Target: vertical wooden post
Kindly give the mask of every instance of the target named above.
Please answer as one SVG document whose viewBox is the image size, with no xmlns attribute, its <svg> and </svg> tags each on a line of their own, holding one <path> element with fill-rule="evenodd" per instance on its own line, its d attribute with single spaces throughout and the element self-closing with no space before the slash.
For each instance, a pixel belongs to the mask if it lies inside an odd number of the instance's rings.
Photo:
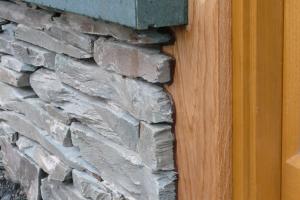
<svg viewBox="0 0 300 200">
<path fill-rule="evenodd" d="M 179 174 L 179 200 L 231 200 L 232 192 L 231 186 L 232 180 L 232 169 L 231 165 L 232 159 L 231 145 L 232 131 L 232 75 L 231 52 L 231 0 L 189 0 L 189 26 L 175 29 L 177 40 L 175 45 L 165 49 L 176 58 L 177 65 L 176 65 L 174 82 L 168 89 L 173 96 L 176 106 L 176 128 L 177 150 L 177 162 Z"/>
<path fill-rule="evenodd" d="M 233 100 L 233 122 L 234 126 L 233 137 L 233 194 L 234 200 L 281 200 L 281 144 L 282 122 L 282 89 L 283 45 L 283 0 L 233 0 Z"/>
</svg>

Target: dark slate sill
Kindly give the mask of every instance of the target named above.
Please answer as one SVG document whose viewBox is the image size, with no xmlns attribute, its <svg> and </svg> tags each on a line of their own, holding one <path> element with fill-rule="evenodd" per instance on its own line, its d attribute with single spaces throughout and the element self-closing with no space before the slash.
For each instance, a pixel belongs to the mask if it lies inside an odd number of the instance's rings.
<svg viewBox="0 0 300 200">
<path fill-rule="evenodd" d="M 160 27 L 175 26 L 187 24 L 188 19 L 187 8 L 187 0 L 25 0 L 25 1 L 57 9 L 71 12 L 87 16 L 94 18 L 117 23 L 137 29 L 142 30 L 151 27 L 159 28 Z"/>
</svg>

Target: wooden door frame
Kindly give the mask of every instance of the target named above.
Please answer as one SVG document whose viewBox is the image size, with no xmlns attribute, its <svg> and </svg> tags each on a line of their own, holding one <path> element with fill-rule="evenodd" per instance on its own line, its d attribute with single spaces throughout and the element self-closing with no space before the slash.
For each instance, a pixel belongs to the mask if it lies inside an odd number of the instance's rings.
<svg viewBox="0 0 300 200">
<path fill-rule="evenodd" d="M 277 200 L 281 200 L 281 144 L 282 122 L 282 90 L 283 64 L 283 0 L 233 0 L 233 200 L 264 200 L 268 199 Z"/>
</svg>

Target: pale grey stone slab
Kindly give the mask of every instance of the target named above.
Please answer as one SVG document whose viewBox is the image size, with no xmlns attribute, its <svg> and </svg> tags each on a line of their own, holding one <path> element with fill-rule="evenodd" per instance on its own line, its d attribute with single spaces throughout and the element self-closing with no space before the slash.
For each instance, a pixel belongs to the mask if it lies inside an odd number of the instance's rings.
<svg viewBox="0 0 300 200">
<path fill-rule="evenodd" d="M 53 155 L 57 156 L 59 159 L 74 169 L 83 170 L 87 170 L 93 173 L 98 174 L 97 170 L 91 165 L 87 162 L 82 159 L 80 153 L 76 147 L 65 147 L 55 141 L 47 132 L 42 130 L 37 127 L 28 119 L 24 115 L 9 111 L 0 112 L 0 119 L 4 121 L 14 130 L 20 134 L 38 143 Z"/>
<path fill-rule="evenodd" d="M 176 178 L 175 173 L 171 171 L 152 173 L 151 169 L 144 166 L 138 154 L 112 142 L 100 135 L 84 126 L 83 126 L 78 123 L 72 123 L 71 128 L 73 144 L 79 147 L 82 157 L 95 166 L 104 180 L 115 185 L 118 191 L 127 197 L 134 198 L 141 200 L 174 200 L 175 194 L 175 184 L 174 182 Z"/>
<path fill-rule="evenodd" d="M 14 57 L 10 55 L 4 55 L 2 56 L 1 57 L 1 62 L 3 66 L 9 69 L 11 69 L 17 72 L 33 72 L 38 68 L 32 65 L 26 64 L 22 62 Z"/>
<path fill-rule="evenodd" d="M 20 151 L 22 152 L 29 157 L 42 169 L 47 173 L 50 180 L 63 181 L 69 180 L 72 176 L 71 175 L 72 169 L 58 158 L 54 155 L 51 154 L 46 150 L 38 144 L 24 137 L 20 137 L 16 143 Z"/>
<path fill-rule="evenodd" d="M 4 25 L 3 28 L 3 32 L 0 33 L 0 52 L 2 53 L 9 54 L 13 54 L 13 52 L 12 43 L 13 43 L 15 39 L 11 32 L 12 31 L 14 30 L 7 29 L 10 27 L 4 28 Z"/>
<path fill-rule="evenodd" d="M 83 196 L 90 199 L 95 200 L 125 200 L 125 198 L 120 194 L 115 191 L 112 191 L 105 182 L 106 181 L 101 181 L 94 177 L 86 173 L 78 171 L 79 170 L 73 170 L 72 172 L 72 176 L 74 187 L 79 191 L 80 191 Z"/>
<path fill-rule="evenodd" d="M 88 53 L 92 54 L 93 52 L 93 44 L 97 37 L 90 35 L 85 34 L 74 31 L 70 29 L 70 30 L 63 29 L 53 25 L 48 25 L 45 30 L 46 33 L 51 36 L 57 39 L 80 49 Z"/>
<path fill-rule="evenodd" d="M 65 183 L 66 184 L 59 182 L 50 180 L 47 178 L 46 178 L 41 181 L 42 182 L 41 187 L 41 193 L 43 200 L 88 200 L 88 199 L 82 196 L 79 191 L 76 190 L 73 185 Z"/>
<path fill-rule="evenodd" d="M 41 99 L 47 102 L 51 102 L 57 105 L 72 117 L 87 125 L 114 142 L 124 145 L 130 149 L 135 151 L 139 135 L 139 122 L 125 111 L 114 105 L 108 103 L 98 98 L 91 97 L 61 83 L 57 76 L 54 72 L 45 69 L 41 69 L 31 75 L 31 85 L 34 90 Z"/>
<path fill-rule="evenodd" d="M 109 23 L 104 21 L 98 20 L 94 20 L 90 18 L 83 16 L 69 13 L 65 13 L 58 17 L 54 17 L 54 24 L 60 27 L 64 28 L 68 30 L 72 29 L 79 32 L 91 34 L 96 35 L 107 36 L 111 36 L 118 40 L 126 42 L 133 44 L 154 44 L 169 43 L 173 39 L 171 35 L 167 33 L 161 33 L 154 30 L 139 31 L 123 26 L 113 23 Z"/>
<path fill-rule="evenodd" d="M 45 25 L 51 22 L 51 18 L 53 15 L 53 13 L 47 12 L 49 11 L 33 9 L 15 4 L 7 1 L 0 1 L 0 17 L 19 24 L 24 24 L 32 27 L 38 29 L 43 29 Z"/>
<path fill-rule="evenodd" d="M 3 162 L 7 173 L 12 181 L 16 182 L 21 184 L 25 191 L 27 195 L 27 200 L 41 200 L 40 189 L 40 180 L 42 176 L 42 172 L 38 165 L 29 158 L 22 153 L 16 148 L 11 145 L 6 139 L 0 138 L 1 151 L 3 156 Z"/>
<path fill-rule="evenodd" d="M 9 125 L 2 121 L 1 123 L 0 121 L 0 137 L 6 138 L 8 142 L 10 142 L 12 144 L 16 144 L 16 140 L 17 141 L 19 136 L 17 132 L 12 129 Z"/>
<path fill-rule="evenodd" d="M 82 58 L 91 58 L 92 56 L 91 54 L 84 51 L 76 47 L 59 40 L 47 34 L 46 32 L 34 29 L 30 27 L 23 25 L 19 24 L 17 27 L 15 34 L 16 39 L 18 39 L 38 46 L 49 50 L 60 54 L 65 54 L 70 56 L 73 57 L 81 59 Z"/>
<path fill-rule="evenodd" d="M 104 38 L 99 38 L 94 45 L 94 58 L 98 65 L 109 71 L 112 71 L 122 75 L 135 78 L 140 77 L 149 82 L 156 83 L 165 83 L 171 81 L 171 69 L 173 64 L 173 60 L 171 57 L 164 54 L 159 51 L 161 50 L 139 47 L 119 42 L 115 40 Z"/>
<path fill-rule="evenodd" d="M 14 56 L 22 62 L 28 64 L 39 67 L 43 66 L 50 69 L 54 69 L 55 61 L 55 53 L 49 51 L 40 47 L 21 41 L 14 41 L 12 44 L 13 51 L 12 55 Z"/>
<path fill-rule="evenodd" d="M 14 111 L 20 113 L 24 115 L 30 119 L 32 123 L 41 129 L 46 131 L 49 134 L 60 144 L 66 147 L 68 147 L 72 146 L 71 136 L 70 133 L 69 126 L 58 119 L 53 117 L 47 112 L 46 107 L 49 107 L 41 100 L 37 98 L 32 98 L 34 99 L 26 99 L 22 101 L 14 101 L 9 103 L 5 105 L 5 109 Z"/>
<path fill-rule="evenodd" d="M 5 67 L 0 63 L 0 81 L 16 87 L 26 87 L 30 86 L 29 79 L 30 75 L 27 73 L 17 72 L 13 70 L 9 69 Z"/>
<path fill-rule="evenodd" d="M 62 123 L 68 125 L 70 125 L 72 121 L 71 117 L 63 110 L 62 109 L 55 106 L 51 104 L 45 104 L 44 109 L 47 111 L 50 116 L 58 120 Z"/>
<path fill-rule="evenodd" d="M 33 91 L 33 90 L 26 88 L 17 88 L 7 84 L 0 82 L 0 107 L 4 107 L 3 106 L 11 101 L 16 101 L 29 98 L 36 97 L 36 95 Z"/>
<path fill-rule="evenodd" d="M 172 127 L 170 125 L 156 124 L 149 124 L 141 121 L 140 126 L 140 139 L 138 145 L 138 151 L 144 163 L 150 168 L 155 171 L 162 170 L 174 170 L 174 157 L 173 153 L 174 149 L 174 137 L 171 130 Z"/>
<path fill-rule="evenodd" d="M 57 55 L 56 58 L 55 65 L 56 71 L 61 81 L 89 95 L 106 99 L 116 103 L 126 110 L 136 118 L 144 121 L 157 123 L 162 122 L 172 122 L 172 113 L 173 113 L 171 97 L 167 94 L 163 88 L 155 85 L 138 80 L 126 78 L 124 78 L 120 75 L 107 71 L 96 65 L 74 59 L 61 55 Z"/>
</svg>

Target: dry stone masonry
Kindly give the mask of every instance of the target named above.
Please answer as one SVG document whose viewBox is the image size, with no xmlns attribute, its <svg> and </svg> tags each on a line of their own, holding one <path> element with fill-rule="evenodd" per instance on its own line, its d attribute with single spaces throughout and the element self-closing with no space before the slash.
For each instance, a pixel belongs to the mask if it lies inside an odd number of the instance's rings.
<svg viewBox="0 0 300 200">
<path fill-rule="evenodd" d="M 0 143 L 4 166 L 8 175 L 13 181 L 22 185 L 29 200 L 172 200 L 176 199 L 176 175 L 174 162 L 173 107 L 172 99 L 162 85 L 172 81 L 173 58 L 161 52 L 160 47 L 173 41 L 172 35 L 167 30 L 150 30 L 138 31 L 123 26 L 69 13 L 61 13 L 21 2 L 0 0 L 0 18 L 1 23 L 0 44 Z"/>
</svg>

